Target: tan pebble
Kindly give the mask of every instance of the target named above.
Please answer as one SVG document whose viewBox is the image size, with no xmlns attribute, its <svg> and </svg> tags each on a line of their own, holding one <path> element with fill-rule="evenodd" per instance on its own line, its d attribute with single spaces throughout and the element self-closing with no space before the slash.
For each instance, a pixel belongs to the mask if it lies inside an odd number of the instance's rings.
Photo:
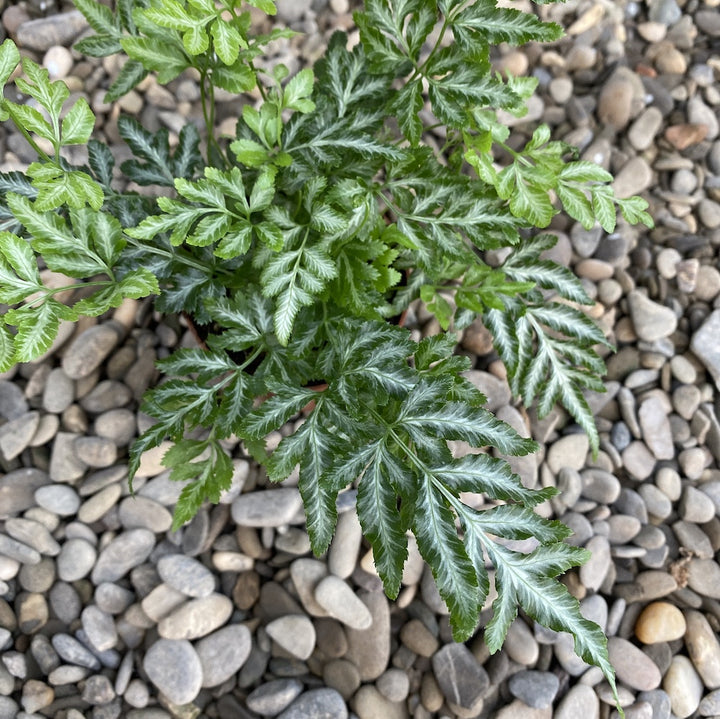
<svg viewBox="0 0 720 719">
<path fill-rule="evenodd" d="M 679 639 L 686 633 L 686 621 L 681 611 L 671 603 L 661 601 L 650 603 L 642 612 L 635 623 L 635 634 L 644 644 L 651 644 Z"/>
</svg>

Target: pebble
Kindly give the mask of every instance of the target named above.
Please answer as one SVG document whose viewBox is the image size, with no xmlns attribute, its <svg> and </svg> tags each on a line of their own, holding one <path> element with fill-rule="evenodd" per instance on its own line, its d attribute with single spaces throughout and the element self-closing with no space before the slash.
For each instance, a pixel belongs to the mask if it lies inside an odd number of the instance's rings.
<svg viewBox="0 0 720 719">
<path fill-rule="evenodd" d="M 36 433 L 40 419 L 40 413 L 33 411 L 24 414 L 17 418 L 7 422 L 0 427 L 0 452 L 6 461 L 12 460 L 19 456 L 29 445 Z"/>
<path fill-rule="evenodd" d="M 584 433 L 579 433 L 575 434 L 570 434 L 560 438 L 551 445 L 547 454 L 546 461 L 553 474 L 557 474 L 563 467 L 567 467 L 571 469 L 580 470 L 585 466 L 585 462 L 589 448 L 589 441 L 587 437 Z"/>
<path fill-rule="evenodd" d="M 653 171 L 645 159 L 641 156 L 636 156 L 629 160 L 620 170 L 616 175 L 612 185 L 612 187 L 617 197 L 623 199 L 642 193 L 652 185 L 653 181 Z"/>
<path fill-rule="evenodd" d="M 214 631 L 227 622 L 233 611 L 232 601 L 222 594 L 211 594 L 211 595 L 190 600 L 174 610 L 160 621 L 158 625 L 158 632 L 161 637 L 172 640 L 186 639 L 190 640 L 205 636 Z"/>
<path fill-rule="evenodd" d="M 690 660 L 682 655 L 675 655 L 672 660 L 671 664 L 663 679 L 663 688 L 670 698 L 672 711 L 678 719 L 684 719 L 692 715 L 699 706 L 703 693 L 703 685 Z"/>
<path fill-rule="evenodd" d="M 568 692 L 559 703 L 556 708 L 554 715 L 554 719 L 577 719 L 581 717 L 584 719 L 599 719 L 600 705 L 596 694 L 591 687 L 583 684 L 576 684 L 570 688 Z"/>
<path fill-rule="evenodd" d="M 331 575 L 320 580 L 314 591 L 314 598 L 323 609 L 333 618 L 354 629 L 361 630 L 368 629 L 372 624 L 372 616 L 367 608 L 355 594 L 347 583 L 338 577 Z"/>
<path fill-rule="evenodd" d="M 277 717 L 277 719 L 348 719 L 348 711 L 342 696 L 332 688 L 317 688 L 305 692 Z M 362 714 L 358 715 L 362 719 Z"/>
<path fill-rule="evenodd" d="M 345 657 L 359 668 L 362 681 L 374 681 L 384 672 L 390 659 L 390 609 L 388 600 L 382 592 L 372 592 L 361 590 L 357 594 L 369 610 L 373 618 L 372 626 L 362 631 L 347 627 L 346 634 L 348 646 Z"/>
<path fill-rule="evenodd" d="M 470 710 L 482 697 L 489 684 L 489 677 L 485 670 L 465 645 L 452 643 L 444 646 L 432 656 L 432 666 L 435 677 L 447 701 Z"/>
<path fill-rule="evenodd" d="M 714 599 L 720 599 L 720 566 L 713 559 L 692 559 L 687 566 L 687 581 L 689 587 L 699 594 Z"/>
<path fill-rule="evenodd" d="M 69 378 L 78 380 L 89 376 L 99 367 L 117 345 L 119 338 L 119 332 L 110 322 L 89 327 L 74 339 L 63 356 L 62 369 Z"/>
<path fill-rule="evenodd" d="M 152 683 L 175 705 L 183 705 L 192 702 L 198 694 L 202 686 L 203 677 L 201 661 L 191 643 L 186 640 L 173 640 L 162 638 L 155 641 L 145 654 L 143 661 L 143 669 Z"/>
<path fill-rule="evenodd" d="M 631 114 L 634 91 L 633 85 L 625 75 L 613 74 L 605 83 L 602 88 L 598 100 L 597 115 L 601 123 L 612 126 L 616 130 L 621 130 L 628 124 Z"/>
<path fill-rule="evenodd" d="M 101 652 L 111 649 L 117 644 L 118 637 L 114 621 L 112 616 L 94 605 L 90 605 L 83 610 L 81 617 L 83 628 L 94 649 Z"/>
<path fill-rule="evenodd" d="M 40 52 L 44 52 L 55 46 L 66 46 L 72 43 L 87 27 L 87 22 L 84 16 L 77 10 L 73 10 L 37 19 L 24 22 L 17 28 L 16 35 L 18 44 L 22 47 Z"/>
<path fill-rule="evenodd" d="M 682 638 L 685 634 L 686 628 L 685 618 L 680 610 L 675 606 L 667 602 L 659 601 L 648 604 L 642 611 L 635 624 L 635 634 L 642 643 L 649 644 L 671 641 Z"/>
<path fill-rule="evenodd" d="M 647 691 L 657 688 L 660 684 L 662 678 L 659 668 L 650 658 L 637 647 L 625 639 L 618 637 L 608 637 L 608 652 L 611 664 L 615 667 L 618 680 L 632 689 L 640 691 Z"/>
<path fill-rule="evenodd" d="M 316 641 L 316 633 L 312 622 L 304 615 L 287 615 L 272 621 L 266 625 L 265 629 L 268 635 L 282 648 L 298 659 L 303 660 L 308 659 L 314 650 Z"/>
<path fill-rule="evenodd" d="M 34 498 L 38 505 L 45 509 L 61 516 L 71 516 L 76 513 L 80 505 L 80 500 L 76 491 L 72 487 L 54 484 L 38 487 L 34 494 Z"/>
<path fill-rule="evenodd" d="M 78 666 L 93 670 L 99 670 L 101 665 L 97 657 L 75 638 L 65 633 L 59 633 L 51 636 L 51 642 L 53 647 L 61 658 L 70 663 Z"/>
<path fill-rule="evenodd" d="M 120 534 L 106 547 L 101 551 L 91 575 L 91 580 L 96 585 L 103 582 L 113 582 L 123 577 L 129 571 L 146 560 L 155 545 L 155 537 L 153 533 L 145 529 L 130 529 Z"/>
<path fill-rule="evenodd" d="M 607 538 L 601 535 L 595 535 L 586 543 L 585 548 L 592 553 L 589 560 L 580 567 L 580 579 L 584 587 L 592 591 L 597 591 L 602 584 L 610 568 L 612 561 L 610 550 L 610 545 Z"/>
<path fill-rule="evenodd" d="M 652 396 L 641 403 L 638 412 L 638 419 L 643 435 L 644 442 L 658 460 L 674 458 L 674 447 L 672 433 L 670 425 L 663 402 L 657 396 Z"/>
<path fill-rule="evenodd" d="M 550 707 L 559 689 L 559 678 L 551 672 L 529 671 L 520 671 L 512 676 L 508 685 L 510 692 L 528 706 L 539 709 L 544 709 Z"/>
<path fill-rule="evenodd" d="M 381 717 L 384 719 L 405 719 L 407 715 L 406 711 L 402 704 L 395 703 L 388 701 L 373 685 L 364 685 L 356 693 L 351 702 L 351 707 L 359 719 L 377 719 Z"/>
<path fill-rule="evenodd" d="M 688 609 L 684 611 L 687 624 L 687 631 L 685 635 L 685 644 L 690 658 L 705 687 L 712 690 L 720 688 L 720 642 L 715 632 L 704 615 L 698 611 Z"/>
<path fill-rule="evenodd" d="M 247 626 L 240 624 L 234 624 L 222 628 L 199 640 L 195 645 L 195 649 L 200 660 L 203 678 L 202 687 L 207 688 L 221 685 L 239 671 L 249 656 L 252 646 L 252 637 Z"/>
<path fill-rule="evenodd" d="M 703 363 L 715 381 L 716 386 L 720 391 L 720 344 L 715 340 L 720 334 L 720 308 L 711 313 L 699 329 L 693 334 L 691 342 L 691 348 L 696 357 Z"/>
<path fill-rule="evenodd" d="M 639 338 L 646 342 L 654 342 L 670 335 L 674 332 L 677 326 L 677 318 L 672 310 L 651 300 L 642 292 L 635 290 L 628 295 L 628 305 L 635 330 Z"/>
<path fill-rule="evenodd" d="M 246 493 L 242 494 L 233 501 L 231 506 L 232 518 L 239 525 L 249 527 L 279 527 L 285 525 L 304 521 L 302 500 L 298 489 L 288 487 L 279 489 Z"/>
<path fill-rule="evenodd" d="M 195 559 L 178 554 L 161 557 L 157 564 L 157 571 L 163 581 L 178 591 L 190 597 L 207 597 L 215 591 L 215 577 L 205 566 Z"/>
<path fill-rule="evenodd" d="M 278 679 L 265 682 L 252 691 L 248 696 L 246 702 L 249 709 L 263 716 L 275 716 L 284 710 L 302 693 L 303 683 L 297 679 Z"/>
</svg>

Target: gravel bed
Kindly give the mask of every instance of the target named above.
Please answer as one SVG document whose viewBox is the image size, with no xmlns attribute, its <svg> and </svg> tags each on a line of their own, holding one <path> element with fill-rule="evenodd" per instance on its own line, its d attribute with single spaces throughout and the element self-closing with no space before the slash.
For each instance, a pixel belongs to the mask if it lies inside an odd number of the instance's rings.
<svg viewBox="0 0 720 719">
<path fill-rule="evenodd" d="M 0 376 L 0 718 L 115 719 L 209 718 L 354 719 L 606 719 L 618 717 L 606 682 L 573 654 L 571 639 L 517 617 L 502 651 L 489 657 L 481 632 L 466 644 L 453 644 L 444 607 L 412 540 L 400 598 L 390 603 L 383 593 L 353 510 L 353 492 L 344 493 L 336 536 L 326 556 L 317 560 L 310 552 L 299 493 L 291 481 L 271 489 L 262 471 L 230 441 L 235 471 L 232 490 L 179 531 L 171 533 L 171 511 L 179 492 L 159 462 L 165 447 L 145 453 L 136 481 L 137 497 L 127 496 L 127 449 L 134 436 L 149 425 L 137 404 L 144 390 L 158 380 L 154 360 L 194 340 L 177 318 L 157 316 L 147 302 L 127 302 L 110 317 L 65 326 L 48 356 Z M 603 447 L 594 461 L 585 436 L 560 409 L 541 421 L 512 402 L 505 376 L 485 329 L 478 322 L 465 332 L 460 345 L 476 364 L 470 375 L 502 419 L 542 443 L 539 454 L 511 460 L 527 486 L 556 486 L 563 492 L 537 511 L 561 519 L 575 530 L 570 541 L 592 551 L 592 560 L 562 578 L 589 617 L 605 628 L 627 719 L 720 717 L 720 273 L 720 0 L 574 0 L 537 10 L 567 27 L 568 36 L 554 45 L 498 52 L 496 69 L 535 76 L 541 81 L 528 116 L 515 122 L 511 142 L 523 143 L 538 121 L 616 175 L 615 190 L 623 198 L 639 192 L 649 199 L 657 225 L 652 231 L 620 224 L 612 236 L 556 217 L 551 228 L 560 237 L 552 258 L 575 269 L 596 302 L 590 311 L 619 349 L 608 357 L 607 393 L 591 397 Z M 120 64 L 81 57 L 67 48 L 87 29 L 80 13 L 32 2 L 3 9 L 3 30 L 90 103 L 99 118 L 99 134 L 123 157 L 116 128 L 119 113 L 134 115 L 149 129 L 167 127 L 173 138 L 188 118 L 200 122 L 199 90 L 191 76 L 162 87 L 149 78 L 114 107 L 101 100 Z M 333 28 L 347 29 L 355 40 L 349 0 L 278 0 L 281 18 L 305 36 L 277 42 L 266 63 L 285 62 L 293 71 L 319 57 Z M 0 129 L 0 170 L 21 169 L 34 159 L 23 137 Z M 239 101 L 220 95 L 217 118 L 232 134 Z M 440 328 L 417 306 L 415 324 L 425 336 Z"/>
</svg>

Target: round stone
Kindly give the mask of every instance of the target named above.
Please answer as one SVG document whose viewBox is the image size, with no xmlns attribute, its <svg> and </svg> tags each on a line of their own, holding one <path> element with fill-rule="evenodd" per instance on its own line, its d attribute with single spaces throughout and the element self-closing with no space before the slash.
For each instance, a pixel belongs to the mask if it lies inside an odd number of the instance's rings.
<svg viewBox="0 0 720 719">
<path fill-rule="evenodd" d="M 658 601 L 651 603 L 642 611 L 635 624 L 635 635 L 645 644 L 652 644 L 680 639 L 684 636 L 686 629 L 686 622 L 681 610 L 668 602 Z"/>
<path fill-rule="evenodd" d="M 173 704 L 182 705 L 192 702 L 201 690 L 203 679 L 202 665 L 197 653 L 190 642 L 186 640 L 171 640 L 162 638 L 153 643 L 143 659 L 143 667 L 149 679 Z"/>
</svg>

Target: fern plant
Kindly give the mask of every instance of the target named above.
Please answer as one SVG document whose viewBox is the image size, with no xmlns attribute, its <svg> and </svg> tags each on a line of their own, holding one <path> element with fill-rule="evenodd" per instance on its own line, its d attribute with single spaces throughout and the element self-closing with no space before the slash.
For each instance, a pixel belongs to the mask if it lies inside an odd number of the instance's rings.
<svg viewBox="0 0 720 719">
<path fill-rule="evenodd" d="M 544 416 L 558 400 L 586 431 L 596 452 L 599 440 L 584 392 L 601 390 L 603 334 L 581 309 L 591 301 L 572 272 L 542 257 L 556 239 L 540 232 L 561 209 L 585 226 L 613 231 L 618 210 L 631 222 L 651 223 L 642 198 L 616 199 L 610 188 L 611 176 L 539 127 L 521 150 L 508 146 L 509 130 L 497 118 L 499 108 L 521 118 L 536 80 L 492 74 L 489 53 L 496 44 L 557 40 L 561 27 L 488 0 L 367 0 L 365 10 L 354 14 L 362 42 L 349 51 L 345 34 L 333 34 L 323 60 L 291 77 L 283 64 L 266 73 L 257 61 L 270 41 L 294 34 L 285 28 L 254 35 L 247 4 L 273 15 L 273 0 L 118 0 L 114 11 L 95 0 L 75 0 L 96 33 L 78 42 L 76 49 L 95 58 L 123 51 L 128 58 L 106 97 L 115 101 L 150 73 L 165 84 L 192 68 L 199 79 L 205 127 L 185 126 L 172 149 L 167 131 L 150 132 L 130 117 L 120 117 L 117 129 L 135 157 L 119 166 L 121 176 L 149 189 L 137 195 L 115 180 L 111 149 L 92 138 L 94 114 L 82 98 L 68 108 L 68 88 L 26 57 L 14 86 L 34 103 L 0 101 L 0 113 L 23 134 L 39 156 L 25 171 L 0 175 L 0 301 L 6 305 L 0 330 L 0 371 L 33 359 L 51 347 L 60 321 L 102 315 L 125 299 L 153 295 L 159 312 L 184 314 L 207 332 L 206 349 L 181 349 L 157 363 L 167 379 L 146 393 L 142 410 L 155 420 L 129 451 L 131 478 L 144 452 L 168 439 L 175 443 L 162 460 L 183 487 L 173 519 L 176 529 L 230 486 L 233 465 L 221 441 L 234 437 L 265 466 L 270 480 L 283 481 L 299 464 L 299 482 L 313 551 L 322 555 L 334 534 L 338 493 L 355 485 L 359 519 L 389 597 L 397 597 L 411 531 L 448 606 L 455 639 L 468 639 L 491 590 L 488 568 L 495 567 L 493 614 L 483 633 L 491 651 L 498 650 L 519 608 L 554 630 L 572 632 L 578 654 L 601 667 L 614 691 L 614 676 L 601 629 L 585 619 L 557 576 L 588 559 L 588 551 L 563 543 L 570 530 L 532 511 L 555 491 L 527 489 L 504 461 L 483 453 L 454 457 L 447 442 L 457 440 L 512 456 L 533 452 L 537 447 L 484 409 L 485 397 L 463 376 L 470 360 L 455 353 L 454 331 L 417 342 L 391 319 L 419 298 L 436 317 L 444 331 L 462 329 L 480 316 L 492 332 L 515 394 Z M 260 101 L 243 103 L 234 139 L 216 134 L 214 94 L 217 87 L 235 94 L 257 89 Z M 267 454 L 263 438 L 296 416 L 313 399 L 316 407 L 298 429 Z M 9 39 L 0 46 L 0 79 L 5 85 L 21 60 Z M 45 287 L 39 277 L 40 264 L 69 278 L 67 287 Z M 88 164 L 74 167 L 66 158 L 64 147 L 87 143 Z M 423 140 L 434 127 L 441 127 L 445 144 L 436 151 Z M 516 552 L 508 541 L 533 537 L 538 545 L 529 553 Z M 479 510 L 462 501 L 464 493 L 482 494 L 491 507 Z M 485 251 L 510 249 L 499 268 L 486 264 Z M 81 287 L 82 299 L 60 302 L 57 294 Z M 498 148 L 512 159 L 504 168 L 493 161 Z M 318 379 L 328 386 L 319 394 L 309 385 Z"/>
</svg>

